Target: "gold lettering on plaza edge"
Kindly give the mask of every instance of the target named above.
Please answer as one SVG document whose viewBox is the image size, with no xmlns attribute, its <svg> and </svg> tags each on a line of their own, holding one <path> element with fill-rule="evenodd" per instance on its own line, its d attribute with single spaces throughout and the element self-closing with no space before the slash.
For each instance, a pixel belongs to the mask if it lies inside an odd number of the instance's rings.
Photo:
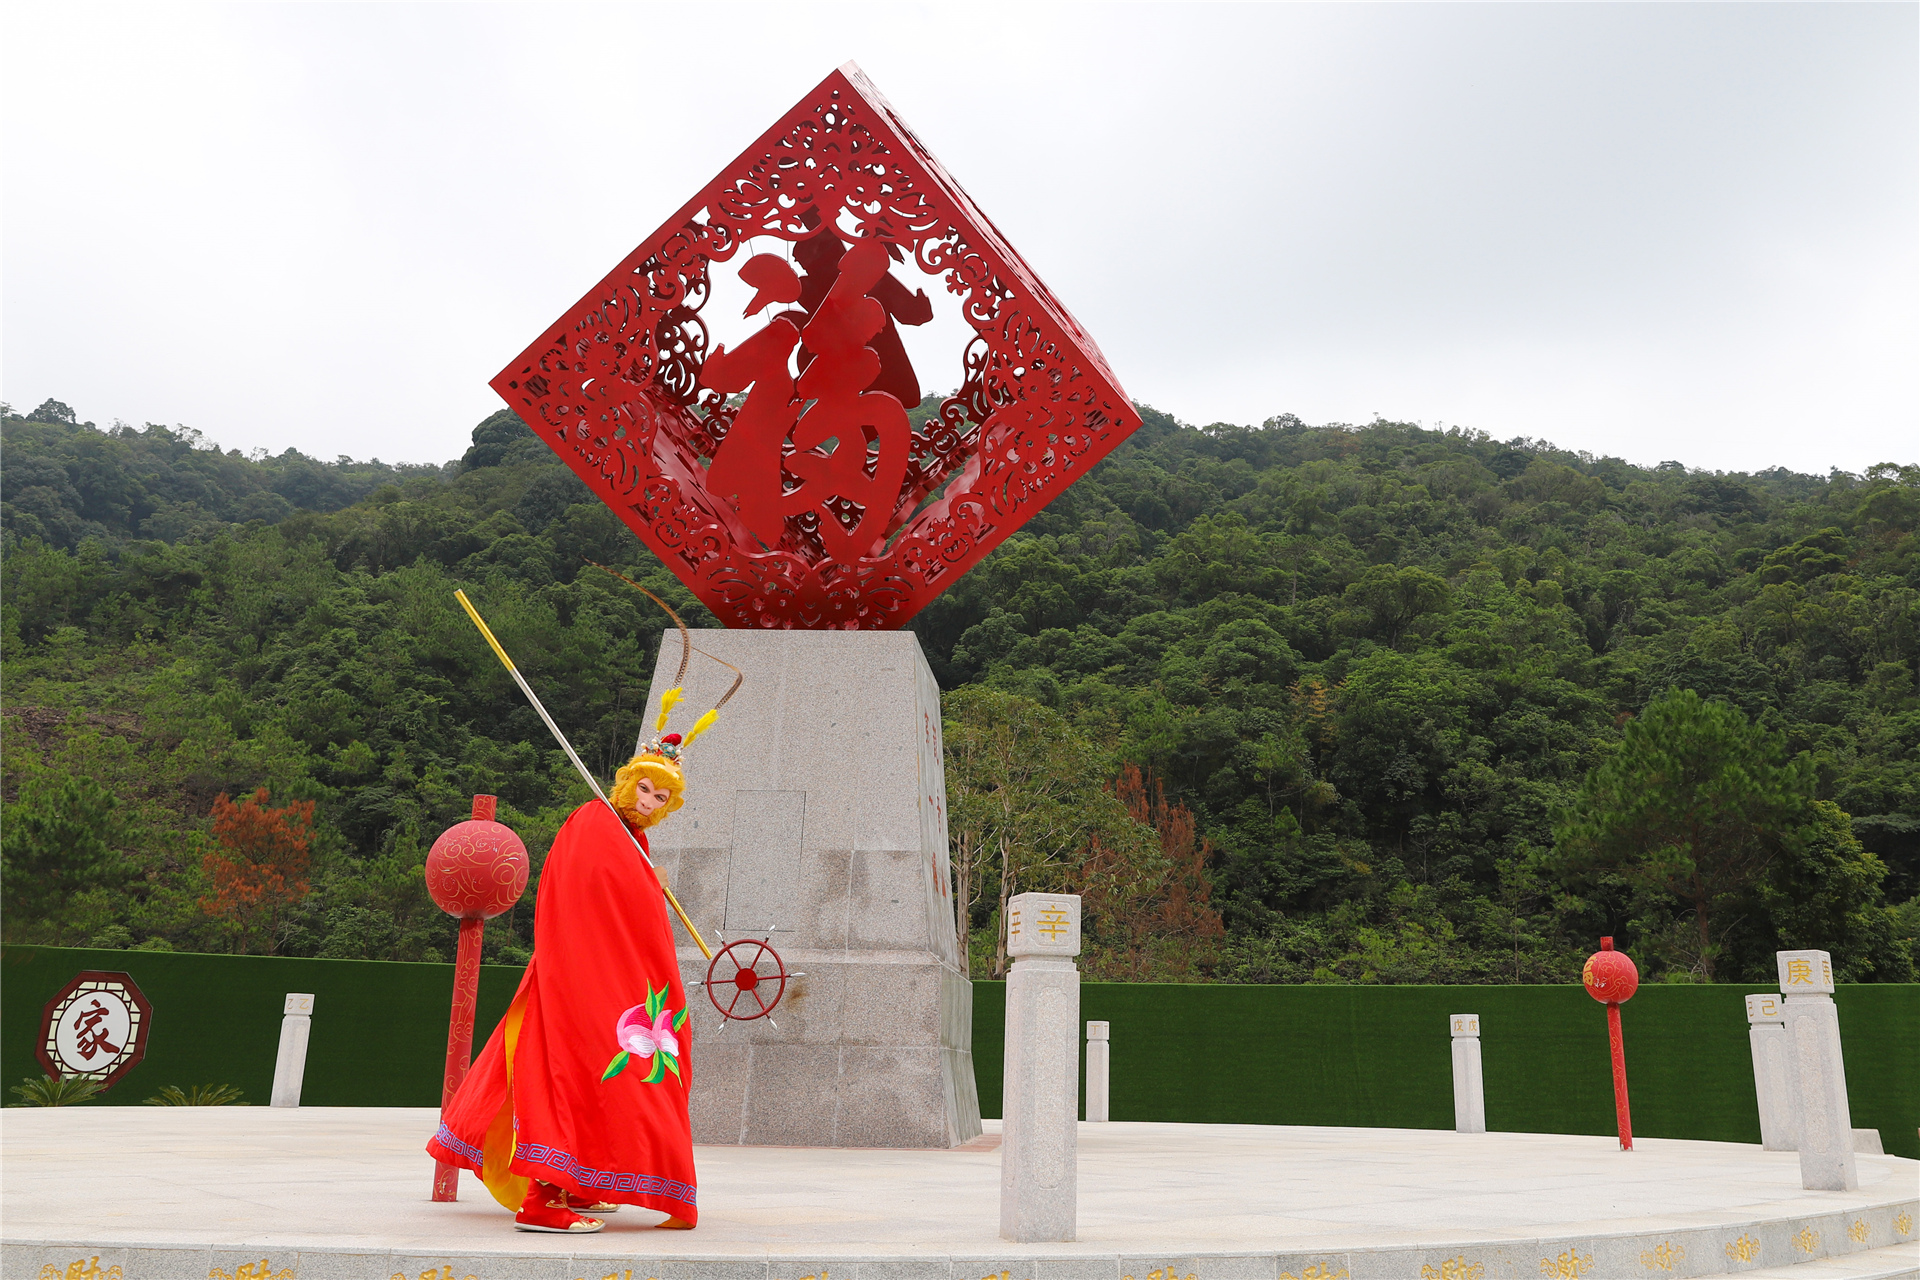
<svg viewBox="0 0 1920 1280">
<path fill-rule="evenodd" d="M 1640 1262 L 1646 1269 L 1670 1272 L 1686 1257 L 1686 1248 L 1664 1241 L 1652 1250 L 1644 1251 L 1640 1254 Z"/>
<path fill-rule="evenodd" d="M 1279 1280 L 1346 1280 L 1350 1273 L 1344 1269 L 1336 1270 L 1333 1263 L 1312 1263 L 1296 1276 L 1294 1273 L 1284 1272 L 1279 1273 Z"/>
<path fill-rule="evenodd" d="M 1751 1262 L 1758 1258 L 1761 1252 L 1761 1244 L 1756 1238 L 1744 1234 L 1724 1247 L 1728 1260 L 1735 1262 Z"/>
<path fill-rule="evenodd" d="M 1870 1232 L 1868 1225 L 1864 1220 L 1857 1219 L 1849 1228 L 1847 1233 L 1855 1242 L 1864 1244 L 1867 1240 Z"/>
<path fill-rule="evenodd" d="M 112 1264 L 103 1270 L 99 1265 L 99 1258 L 97 1254 L 90 1259 L 80 1259 L 72 1262 L 63 1270 L 50 1263 L 44 1264 L 38 1280 L 123 1280 L 123 1270 L 118 1264 Z"/>
<path fill-rule="evenodd" d="M 476 1276 L 469 1274 L 463 1277 L 454 1277 L 451 1265 L 444 1265 L 439 1269 L 429 1268 L 418 1275 L 417 1280 L 479 1280 Z M 395 1272 L 388 1280 L 413 1280 L 401 1272 Z M 619 1276 L 607 1277 L 607 1280 L 619 1280 Z"/>
<path fill-rule="evenodd" d="M 1175 1268 L 1165 1268 L 1149 1272 L 1145 1280 L 1182 1280 Z M 1198 1280 L 1194 1274 L 1189 1273 L 1183 1280 Z M 1002 1272 L 997 1280 L 1007 1280 L 1007 1272 Z M 1131 1275 L 1122 1276 L 1122 1280 L 1135 1280 Z M 983 1280 L 995 1280 L 995 1277 L 983 1277 Z"/>
<path fill-rule="evenodd" d="M 296 1280 L 296 1271 L 290 1267 L 283 1268 L 276 1272 L 272 1268 L 268 1259 L 263 1258 L 257 1263 L 240 1264 L 233 1272 L 227 1272 L 215 1267 L 209 1271 L 209 1280 Z"/>
<path fill-rule="evenodd" d="M 1893 1219 L 1893 1224 L 1898 1232 L 1903 1236 L 1910 1234 L 1913 1226 L 1913 1220 L 1910 1214 L 1903 1211 Z"/>
<path fill-rule="evenodd" d="M 1812 1254 L 1819 1248 L 1821 1241 L 1820 1233 L 1810 1228 L 1803 1228 L 1799 1233 L 1790 1238 L 1790 1242 L 1797 1249 L 1805 1253 Z"/>
<path fill-rule="evenodd" d="M 1594 1268 L 1593 1255 L 1580 1255 L 1577 1250 L 1569 1249 L 1556 1258 L 1542 1258 L 1539 1269 L 1543 1276 L 1552 1277 L 1556 1280 L 1576 1280 Z"/>
<path fill-rule="evenodd" d="M 1439 1268 L 1423 1264 L 1421 1270 L 1421 1280 L 1481 1280 L 1484 1273 L 1484 1264 L 1477 1262 L 1469 1264 L 1463 1255 L 1455 1258 L 1443 1260 Z"/>
</svg>

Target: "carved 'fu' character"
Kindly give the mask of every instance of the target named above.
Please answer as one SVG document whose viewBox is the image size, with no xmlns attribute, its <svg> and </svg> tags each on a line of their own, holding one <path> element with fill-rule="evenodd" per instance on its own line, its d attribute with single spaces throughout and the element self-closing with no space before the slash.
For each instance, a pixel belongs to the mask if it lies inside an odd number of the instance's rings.
<svg viewBox="0 0 1920 1280">
<path fill-rule="evenodd" d="M 803 242 L 806 277 L 776 255 L 758 255 L 743 265 L 739 277 L 757 290 L 745 313 L 752 316 L 772 302 L 813 302 L 803 311 L 782 313 L 731 351 L 722 346 L 706 359 L 701 381 L 715 391 L 749 393 L 707 472 L 711 491 L 734 504 L 747 528 L 770 548 L 787 540 L 789 516 L 817 512 L 820 546 L 827 558 L 848 561 L 875 553 L 899 499 L 911 452 L 911 427 L 900 390 L 918 402 L 918 384 L 891 322 L 895 311 L 911 324 L 932 316 L 924 293 L 911 295 L 890 275 L 887 247 L 878 240 L 862 239 L 838 254 L 838 240 L 829 234 Z M 890 361 L 874 348 L 890 335 L 898 356 Z M 790 368 L 800 346 L 798 379 Z"/>
</svg>

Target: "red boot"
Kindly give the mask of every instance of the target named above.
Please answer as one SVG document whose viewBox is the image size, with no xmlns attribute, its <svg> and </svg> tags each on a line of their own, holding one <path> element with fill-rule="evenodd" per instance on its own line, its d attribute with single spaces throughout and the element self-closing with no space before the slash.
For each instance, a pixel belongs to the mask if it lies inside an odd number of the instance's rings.
<svg viewBox="0 0 1920 1280">
<path fill-rule="evenodd" d="M 596 1216 L 604 1216 L 618 1211 L 619 1205 L 615 1203 L 595 1200 L 578 1194 L 570 1190 L 564 1191 L 567 1208 L 577 1213 Z"/>
<path fill-rule="evenodd" d="M 516 1229 L 520 1231 L 583 1234 L 601 1231 L 605 1224 L 601 1219 L 575 1213 L 568 1206 L 568 1196 L 562 1189 L 536 1180 L 531 1183 L 525 1200 L 515 1218 Z"/>
</svg>

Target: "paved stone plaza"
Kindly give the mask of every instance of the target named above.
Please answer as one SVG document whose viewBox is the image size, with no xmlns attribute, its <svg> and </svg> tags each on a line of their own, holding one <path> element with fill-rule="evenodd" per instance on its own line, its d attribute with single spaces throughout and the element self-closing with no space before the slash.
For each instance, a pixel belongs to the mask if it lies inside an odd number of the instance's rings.
<svg viewBox="0 0 1920 1280">
<path fill-rule="evenodd" d="M 431 1162 L 419 1148 L 437 1120 L 431 1109 L 114 1108 L 7 1111 L 1 1138 L 4 1276 L 35 1279 L 96 1255 L 130 1280 L 289 1275 L 298 1280 L 476 1277 L 480 1280 L 642 1280 L 980 1280 L 1113 1280 L 1172 1275 L 1178 1280 L 1277 1280 L 1308 1275 L 1453 1280 L 1557 1274 L 1586 1277 L 1747 1274 L 1861 1278 L 1920 1272 L 1920 1161 L 1862 1155 L 1858 1192 L 1803 1192 L 1795 1154 L 1742 1145 L 1643 1139 L 1626 1155 L 1607 1137 L 1428 1131 L 1117 1123 L 1079 1127 L 1079 1243 L 1012 1246 L 998 1239 L 999 1121 L 973 1145 L 956 1151 L 698 1147 L 702 1220 L 696 1233 L 649 1231 L 658 1215 L 627 1208 L 600 1235 L 565 1238 L 517 1233 L 472 1177 L 463 1174 L 459 1203 L 430 1203 Z"/>
</svg>

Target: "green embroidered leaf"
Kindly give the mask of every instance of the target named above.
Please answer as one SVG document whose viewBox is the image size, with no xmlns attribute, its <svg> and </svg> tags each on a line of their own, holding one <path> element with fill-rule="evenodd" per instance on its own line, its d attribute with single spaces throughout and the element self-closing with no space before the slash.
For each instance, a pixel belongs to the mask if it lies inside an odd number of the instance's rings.
<svg viewBox="0 0 1920 1280">
<path fill-rule="evenodd" d="M 668 1068 L 672 1070 L 676 1077 L 680 1077 L 681 1073 L 677 1062 L 677 1058 L 663 1052 L 659 1056 L 665 1058 Z"/>
<path fill-rule="evenodd" d="M 663 1007 L 667 989 L 663 988 L 656 992 L 649 983 L 647 997 L 645 1003 L 645 1009 L 649 1022 L 658 1017 Z"/>
<path fill-rule="evenodd" d="M 647 1076 L 642 1079 L 641 1083 L 657 1083 L 664 1079 L 665 1071 L 664 1059 L 668 1056 L 663 1053 L 656 1053 L 653 1057 L 652 1068 Z"/>
<path fill-rule="evenodd" d="M 678 1031 L 684 1028 L 688 1020 L 689 1010 L 683 1007 L 676 1015 L 671 1025 L 674 1030 Z"/>
<path fill-rule="evenodd" d="M 622 1050 L 615 1055 L 601 1077 L 602 1083 L 621 1073 L 630 1062 L 630 1054 L 626 1051 Z"/>
</svg>

